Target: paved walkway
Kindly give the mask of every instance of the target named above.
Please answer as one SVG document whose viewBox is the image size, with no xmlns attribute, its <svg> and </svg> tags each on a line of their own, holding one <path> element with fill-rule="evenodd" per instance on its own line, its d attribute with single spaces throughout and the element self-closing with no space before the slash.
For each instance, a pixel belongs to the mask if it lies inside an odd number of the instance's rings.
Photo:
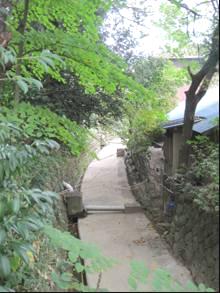
<svg viewBox="0 0 220 293">
<path fill-rule="evenodd" d="M 176 280 L 183 284 L 190 280 L 190 273 L 170 255 L 165 245 L 156 231 L 155 231 L 150 222 L 141 211 L 134 213 L 100 213 L 88 215 L 86 218 L 79 220 L 79 231 L 81 239 L 87 242 L 94 243 L 102 249 L 104 255 L 113 257 L 120 261 L 120 265 L 113 268 L 103 274 L 101 282 L 101 287 L 106 288 L 111 292 L 129 292 L 128 279 L 130 270 L 130 261 L 134 259 L 144 261 L 149 269 L 163 268 L 168 270 Z M 83 200 L 85 205 L 120 206 L 126 204 L 132 204 L 137 203 L 129 189 L 123 158 L 116 157 L 116 149 L 122 146 L 119 139 L 114 139 L 97 154 L 99 159 L 92 162 L 86 172 L 82 185 Z M 89 286 L 96 287 L 98 276 L 95 274 L 87 276 Z M 148 285 L 139 289 L 145 292 L 151 292 L 151 287 Z"/>
</svg>

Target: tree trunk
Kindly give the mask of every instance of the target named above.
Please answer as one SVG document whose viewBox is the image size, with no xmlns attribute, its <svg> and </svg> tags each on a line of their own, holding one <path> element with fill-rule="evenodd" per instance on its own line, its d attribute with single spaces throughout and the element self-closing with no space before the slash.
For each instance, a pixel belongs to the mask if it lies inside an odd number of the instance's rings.
<svg viewBox="0 0 220 293">
<path fill-rule="evenodd" d="M 190 68 L 188 68 L 189 73 L 191 77 L 192 81 L 188 91 L 186 93 L 186 103 L 184 116 L 183 135 L 183 143 L 182 148 L 180 152 L 179 159 L 179 165 L 187 167 L 189 164 L 190 146 L 187 142 L 192 138 L 193 132 L 193 127 L 196 109 L 197 105 L 206 93 L 208 89 L 213 76 L 217 69 L 219 61 L 219 25 L 218 23 L 213 33 L 212 42 L 210 51 L 209 56 L 207 60 L 204 64 L 200 71 L 195 74 L 191 72 Z"/>
<path fill-rule="evenodd" d="M 190 146 L 187 142 L 192 138 L 193 132 L 193 127 L 195 114 L 196 108 L 197 105 L 195 100 L 194 97 L 190 97 L 190 95 L 186 93 L 186 99 L 187 99 L 184 116 L 184 123 L 183 132 L 184 142 L 183 147 L 180 154 L 180 158 L 179 161 L 181 165 L 189 165 Z"/>
</svg>

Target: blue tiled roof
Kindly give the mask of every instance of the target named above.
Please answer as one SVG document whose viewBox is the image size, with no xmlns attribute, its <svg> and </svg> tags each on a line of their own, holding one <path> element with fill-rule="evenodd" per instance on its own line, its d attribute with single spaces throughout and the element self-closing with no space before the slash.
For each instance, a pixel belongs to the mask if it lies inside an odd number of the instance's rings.
<svg viewBox="0 0 220 293">
<path fill-rule="evenodd" d="M 206 132 L 216 127 L 216 123 L 215 119 L 219 116 L 211 116 L 209 117 L 208 117 L 199 122 L 194 124 L 193 128 L 193 132 L 194 131 L 198 133 L 202 133 L 201 134 Z"/>
<path fill-rule="evenodd" d="M 166 122 L 167 123 L 163 124 L 163 128 L 165 128 L 166 129 L 175 127 L 182 126 L 183 124 L 184 119 L 182 118 L 180 119 L 173 120 Z M 196 117 L 195 117 L 194 121 L 195 123 L 199 122 L 204 118 Z"/>
<path fill-rule="evenodd" d="M 196 113 L 196 117 L 195 122 L 193 128 L 194 131 L 199 133 L 203 133 L 215 127 L 216 125 L 214 122 L 215 118 L 219 117 L 219 90 L 217 87 L 209 90 L 203 98 L 199 103 L 197 107 Z M 185 101 L 179 104 L 176 108 L 169 113 L 168 114 L 168 118 L 170 120 L 163 125 L 164 129 L 171 128 L 183 125 L 183 120 L 185 108 Z M 199 120 L 198 118 L 200 118 L 200 122 Z"/>
</svg>

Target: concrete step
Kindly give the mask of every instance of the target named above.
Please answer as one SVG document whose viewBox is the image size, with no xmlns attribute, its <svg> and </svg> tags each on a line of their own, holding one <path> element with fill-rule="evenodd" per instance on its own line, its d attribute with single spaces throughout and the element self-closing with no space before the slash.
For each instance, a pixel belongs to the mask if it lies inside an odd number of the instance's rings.
<svg viewBox="0 0 220 293">
<path fill-rule="evenodd" d="M 116 205 L 85 205 L 84 207 L 87 213 L 90 214 L 106 212 L 113 212 L 130 213 L 134 213 L 143 212 L 143 210 L 141 206 L 137 203 L 137 204 L 132 203 L 132 204 L 127 203 L 129 204 L 120 205 L 114 206 Z"/>
</svg>

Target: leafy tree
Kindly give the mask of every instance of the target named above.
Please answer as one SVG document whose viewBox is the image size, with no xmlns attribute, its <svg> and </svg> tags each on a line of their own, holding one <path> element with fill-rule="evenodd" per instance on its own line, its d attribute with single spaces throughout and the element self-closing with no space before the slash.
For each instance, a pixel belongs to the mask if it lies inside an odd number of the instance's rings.
<svg viewBox="0 0 220 293">
<path fill-rule="evenodd" d="M 16 101 L 23 97 L 19 92 L 18 85 L 26 94 L 28 87 L 35 85 L 38 89 L 43 86 L 35 80 L 41 80 L 45 89 L 43 95 L 50 103 L 51 109 L 55 110 L 55 103 L 57 113 L 63 113 L 70 117 L 87 123 L 92 113 L 99 114 L 100 122 L 111 116 L 117 118 L 121 116 L 124 101 L 146 97 L 150 105 L 155 97 L 131 77 L 126 75 L 127 65 L 123 60 L 113 53 L 102 43 L 99 30 L 103 17 L 112 4 L 119 1 L 81 1 L 66 0 L 62 3 L 56 0 L 46 2 L 41 0 L 23 1 L 13 1 L 7 19 L 8 27 L 12 33 L 13 37 L 10 41 L 8 49 L 17 59 L 16 64 L 6 62 L 9 67 L 7 71 L 7 77 L 3 78 L 4 82 L 4 88 L 10 89 L 10 97 L 15 92 Z M 65 94 L 65 101 L 62 106 L 61 94 L 47 94 L 53 85 Z M 44 104 L 43 97 L 39 99 L 42 93 L 38 95 L 32 92 L 31 101 L 37 104 Z M 16 81 L 17 85 L 14 89 L 10 86 L 9 81 Z M 70 107 L 74 107 L 73 112 L 69 111 Z M 4 100 L 9 101 L 8 94 Z M 86 106 L 89 111 L 84 111 Z M 47 10 L 48 14 L 44 15 Z"/>
<path fill-rule="evenodd" d="M 161 136 L 162 131 L 161 126 L 161 122 L 166 119 L 166 114 L 176 102 L 176 89 L 187 81 L 187 71 L 175 67 L 170 61 L 158 58 L 151 57 L 147 58 L 137 58 L 129 68 L 129 74 L 146 88 L 149 94 L 154 97 L 154 101 L 150 110 L 148 106 L 148 99 L 145 97 L 130 101 L 126 105 L 126 110 L 129 116 L 130 126 L 130 134 L 126 134 L 129 138 L 129 146 L 135 149 L 135 151 L 146 149 L 147 146 L 152 143 L 152 140 L 157 139 Z"/>
<path fill-rule="evenodd" d="M 43 141 L 35 140 L 31 145 L 26 144 L 24 135 L 20 129 L 12 124 L 5 122 L 1 122 L 0 125 L 0 286 L 1 292 L 8 292 L 8 288 L 16 286 L 22 279 L 22 274 L 33 259 L 34 251 L 32 244 L 35 239 L 44 225 L 44 220 L 51 218 L 53 214 L 52 203 L 57 198 L 57 194 L 50 192 L 44 192 L 38 189 L 27 189 L 23 186 L 19 185 L 16 179 L 19 173 L 22 172 L 26 164 L 40 153 L 47 154 L 49 150 L 58 148 L 59 146 L 55 141 L 49 140 Z"/>
<path fill-rule="evenodd" d="M 83 124 L 89 127 L 94 125 L 91 124 L 91 117 L 97 114 L 97 122 L 105 124 L 110 117 L 118 121 L 122 117 L 123 105 L 123 99 L 119 89 L 115 94 L 109 95 L 98 89 L 95 94 L 85 93 L 85 89 L 81 86 L 77 77 L 72 74 L 66 72 L 61 75 L 65 79 L 65 83 L 60 82 L 48 77 L 44 82 L 44 88 L 39 91 L 34 90 L 30 91 L 28 95 L 24 96 L 21 100 L 30 101 L 34 105 L 41 105 L 46 106 L 58 114 L 64 115 L 70 119 L 75 121 L 79 124 Z"/>
<path fill-rule="evenodd" d="M 123 91 L 128 88 L 136 95 L 142 94 L 143 91 L 133 80 L 126 77 L 124 73 L 126 65 L 122 60 L 108 50 L 101 42 L 98 29 L 102 22 L 102 18 L 98 15 L 97 11 L 101 8 L 105 11 L 110 7 L 111 1 L 75 1 L 65 0 L 62 4 L 59 0 L 51 1 L 34 0 L 28 1 L 18 1 L 13 3 L 12 16 L 8 18 L 13 37 L 10 43 L 10 47 L 14 48 L 17 54 L 19 60 L 17 64 L 11 68 L 10 75 L 16 74 L 19 75 L 19 70 L 23 76 L 41 79 L 45 78 L 45 72 L 53 78 L 59 81 L 64 81 L 60 73 L 61 70 L 66 69 L 77 77 L 81 85 L 85 88 L 86 92 L 94 94 L 99 89 L 108 94 L 113 94 L 119 86 Z M 42 51 L 46 48 L 51 52 L 62 57 L 64 64 L 59 60 L 55 60 L 53 64 L 45 54 L 41 57 Z M 45 15 L 45 11 L 48 11 L 48 15 Z M 21 23 L 23 26 L 25 21 L 25 27 L 21 27 Z"/>
<path fill-rule="evenodd" d="M 219 62 L 219 15 L 217 11 L 219 6 L 218 1 L 206 1 L 205 4 L 208 9 L 212 8 L 211 13 L 212 21 L 207 36 L 210 39 L 203 38 L 204 46 L 206 54 L 204 63 L 201 67 L 197 72 L 198 73 L 193 73 L 190 67 L 188 67 L 188 71 L 191 78 L 191 84 L 189 88 L 186 92 L 186 104 L 184 116 L 183 137 L 184 138 L 183 145 L 183 150 L 182 150 L 180 163 L 185 165 L 189 164 L 189 153 L 190 147 L 186 142 L 191 139 L 192 135 L 192 130 L 194 122 L 194 118 L 197 105 L 202 98 L 206 93 L 208 89 L 214 75 L 218 69 L 217 69 Z M 173 1 L 171 0 L 169 1 L 179 9 L 184 9 L 189 15 L 193 14 L 194 18 L 198 18 L 203 19 L 201 9 L 201 5 L 204 3 L 200 2 L 196 7 L 191 8 L 185 5 L 183 1 Z M 182 44 L 182 38 L 178 39 L 175 35 L 171 37 L 180 44 Z M 207 15 L 211 15 L 207 11 L 206 9 Z M 188 37 L 191 38 L 190 34 Z"/>
<path fill-rule="evenodd" d="M 136 80 L 147 88 L 151 88 L 157 95 L 159 101 L 164 100 L 163 107 L 167 102 L 167 107 L 164 111 L 168 110 L 173 103 L 175 103 L 175 97 L 177 88 L 182 85 L 188 81 L 187 71 L 185 69 L 177 68 L 172 64 L 172 62 L 167 59 L 152 57 L 144 58 L 142 57 L 135 60 L 137 61 L 133 63 L 130 68 L 130 73 Z"/>
<path fill-rule="evenodd" d="M 140 42 L 148 33 L 147 29 L 143 23 L 148 16 L 152 14 L 152 6 L 154 6 L 151 1 L 147 1 L 139 0 L 134 2 L 124 0 L 126 1 L 118 1 L 112 5 L 110 9 L 105 18 L 101 31 L 103 39 L 110 49 L 118 55 L 125 59 L 128 64 L 133 63 L 138 56 L 146 55 L 143 53 L 138 52 L 138 47 Z"/>
</svg>

